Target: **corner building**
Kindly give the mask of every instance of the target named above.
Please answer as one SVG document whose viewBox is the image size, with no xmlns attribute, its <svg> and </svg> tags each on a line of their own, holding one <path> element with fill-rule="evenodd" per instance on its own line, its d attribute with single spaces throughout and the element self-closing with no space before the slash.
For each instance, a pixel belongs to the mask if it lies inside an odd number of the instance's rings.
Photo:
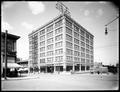
<svg viewBox="0 0 120 92">
<path fill-rule="evenodd" d="M 57 17 L 43 26 L 34 31 L 28 35 L 29 37 L 29 68 L 34 68 L 38 67 L 40 70 L 40 72 L 48 72 L 65 71 L 72 71 L 70 70 L 79 71 L 86 71 L 93 67 L 94 58 L 93 43 L 94 36 L 69 16 L 62 14 Z"/>
</svg>

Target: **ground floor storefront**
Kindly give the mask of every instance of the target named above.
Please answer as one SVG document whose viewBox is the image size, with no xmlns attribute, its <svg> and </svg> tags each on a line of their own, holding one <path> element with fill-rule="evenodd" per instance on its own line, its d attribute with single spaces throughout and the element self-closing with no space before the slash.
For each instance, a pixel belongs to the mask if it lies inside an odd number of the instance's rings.
<svg viewBox="0 0 120 92">
<path fill-rule="evenodd" d="M 61 72 L 65 71 L 69 72 L 74 71 L 87 71 L 91 69 L 89 68 L 93 67 L 91 65 L 79 64 L 73 64 L 75 65 L 71 64 L 48 64 L 44 65 L 40 65 L 38 68 L 38 66 L 34 68 L 32 67 L 30 67 L 30 71 L 28 72 L 41 72 L 48 73 Z"/>
</svg>

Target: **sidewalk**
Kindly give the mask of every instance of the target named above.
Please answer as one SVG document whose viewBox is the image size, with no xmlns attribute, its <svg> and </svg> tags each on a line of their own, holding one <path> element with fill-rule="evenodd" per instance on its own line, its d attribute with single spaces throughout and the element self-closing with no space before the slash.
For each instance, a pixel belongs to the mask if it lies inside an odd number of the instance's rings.
<svg viewBox="0 0 120 92">
<path fill-rule="evenodd" d="M 20 77 L 20 75 L 17 77 L 7 77 L 7 80 L 4 80 L 6 79 L 2 77 L 1 79 L 2 81 L 13 80 L 17 80 L 30 79 L 34 79 L 39 77 L 40 76 L 36 76 L 36 74 L 26 74 L 26 76 L 22 76 L 22 74 Z M 37 75 L 38 75 L 39 74 L 37 74 Z"/>
</svg>

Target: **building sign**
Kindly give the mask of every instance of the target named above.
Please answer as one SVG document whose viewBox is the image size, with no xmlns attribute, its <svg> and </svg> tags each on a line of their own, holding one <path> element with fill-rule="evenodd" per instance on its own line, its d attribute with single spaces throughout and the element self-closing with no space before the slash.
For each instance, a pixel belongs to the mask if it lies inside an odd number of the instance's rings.
<svg viewBox="0 0 120 92">
<path fill-rule="evenodd" d="M 63 14 L 67 14 L 66 15 L 70 16 L 70 13 L 68 7 L 66 7 L 63 3 L 59 2 L 56 4 L 56 8 Z"/>
</svg>

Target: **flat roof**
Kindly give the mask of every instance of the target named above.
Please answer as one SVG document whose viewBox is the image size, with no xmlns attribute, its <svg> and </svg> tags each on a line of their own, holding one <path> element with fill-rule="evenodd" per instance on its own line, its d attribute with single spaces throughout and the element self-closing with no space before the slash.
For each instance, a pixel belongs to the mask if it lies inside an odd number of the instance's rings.
<svg viewBox="0 0 120 92">
<path fill-rule="evenodd" d="M 35 30 L 32 31 L 28 36 L 29 36 L 34 33 L 43 28 L 49 24 L 54 21 L 60 17 L 64 16 L 69 19 L 76 23 L 78 25 L 83 29 L 89 33 L 94 37 L 94 35 L 92 34 L 86 29 L 77 22 L 72 18 L 65 14 L 60 14 L 60 15 L 54 18 L 45 24 Z"/>
</svg>

